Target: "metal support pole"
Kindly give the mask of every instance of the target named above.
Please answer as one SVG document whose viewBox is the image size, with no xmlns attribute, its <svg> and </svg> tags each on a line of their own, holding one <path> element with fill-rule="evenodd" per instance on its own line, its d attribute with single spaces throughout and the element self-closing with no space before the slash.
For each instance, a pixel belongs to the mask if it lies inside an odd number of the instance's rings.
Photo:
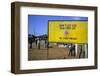
<svg viewBox="0 0 100 76">
<path fill-rule="evenodd" d="M 75 54 L 77 57 L 78 49 L 78 44 L 75 44 Z"/>
<path fill-rule="evenodd" d="M 85 58 L 89 57 L 88 56 L 87 44 L 84 45 L 85 49 Z"/>
</svg>

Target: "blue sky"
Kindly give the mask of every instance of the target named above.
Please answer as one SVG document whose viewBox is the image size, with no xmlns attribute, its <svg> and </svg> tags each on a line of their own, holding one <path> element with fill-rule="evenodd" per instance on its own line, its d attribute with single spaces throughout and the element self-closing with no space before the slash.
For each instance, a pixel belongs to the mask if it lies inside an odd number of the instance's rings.
<svg viewBox="0 0 100 76">
<path fill-rule="evenodd" d="M 28 15 L 28 34 L 32 34 L 36 36 L 43 35 L 43 34 L 47 34 L 48 29 L 47 31 L 48 27 L 48 20 L 80 20 L 80 21 L 84 20 L 88 20 L 88 17 L 84 17 L 72 16 L 56 16 L 42 15 Z"/>
</svg>

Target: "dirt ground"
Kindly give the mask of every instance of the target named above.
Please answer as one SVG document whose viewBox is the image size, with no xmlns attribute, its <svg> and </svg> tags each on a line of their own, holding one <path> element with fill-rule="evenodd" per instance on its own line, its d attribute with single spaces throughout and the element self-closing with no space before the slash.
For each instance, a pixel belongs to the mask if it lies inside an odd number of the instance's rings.
<svg viewBox="0 0 100 76">
<path fill-rule="evenodd" d="M 45 60 L 58 59 L 69 59 L 78 58 L 78 54 L 77 56 L 73 56 L 69 55 L 69 48 L 60 47 L 54 46 L 50 48 L 44 48 L 42 47 L 39 49 L 35 47 L 34 47 L 31 49 L 29 49 L 28 56 L 28 60 Z"/>
</svg>

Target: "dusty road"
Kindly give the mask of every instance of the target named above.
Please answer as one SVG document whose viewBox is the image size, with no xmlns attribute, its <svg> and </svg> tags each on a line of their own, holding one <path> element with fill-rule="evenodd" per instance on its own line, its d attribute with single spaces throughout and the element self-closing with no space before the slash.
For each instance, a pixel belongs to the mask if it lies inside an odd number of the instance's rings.
<svg viewBox="0 0 100 76">
<path fill-rule="evenodd" d="M 59 47 L 61 48 L 55 46 L 51 48 L 46 49 L 48 48 L 39 48 L 41 49 L 35 48 L 29 49 L 28 56 L 28 60 L 44 60 L 57 59 L 65 59 L 78 58 L 78 56 L 70 56 L 69 54 L 69 50 L 70 49 L 66 48 L 61 47 L 63 48 Z"/>
</svg>

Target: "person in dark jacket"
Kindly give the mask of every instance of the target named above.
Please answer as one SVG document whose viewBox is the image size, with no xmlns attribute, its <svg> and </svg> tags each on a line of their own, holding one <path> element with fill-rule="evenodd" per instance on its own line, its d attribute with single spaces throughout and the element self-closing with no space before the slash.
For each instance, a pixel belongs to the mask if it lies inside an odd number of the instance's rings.
<svg viewBox="0 0 100 76">
<path fill-rule="evenodd" d="M 71 43 L 70 51 L 69 52 L 69 56 L 71 53 L 71 56 L 75 56 L 75 45 L 72 45 Z"/>
</svg>

